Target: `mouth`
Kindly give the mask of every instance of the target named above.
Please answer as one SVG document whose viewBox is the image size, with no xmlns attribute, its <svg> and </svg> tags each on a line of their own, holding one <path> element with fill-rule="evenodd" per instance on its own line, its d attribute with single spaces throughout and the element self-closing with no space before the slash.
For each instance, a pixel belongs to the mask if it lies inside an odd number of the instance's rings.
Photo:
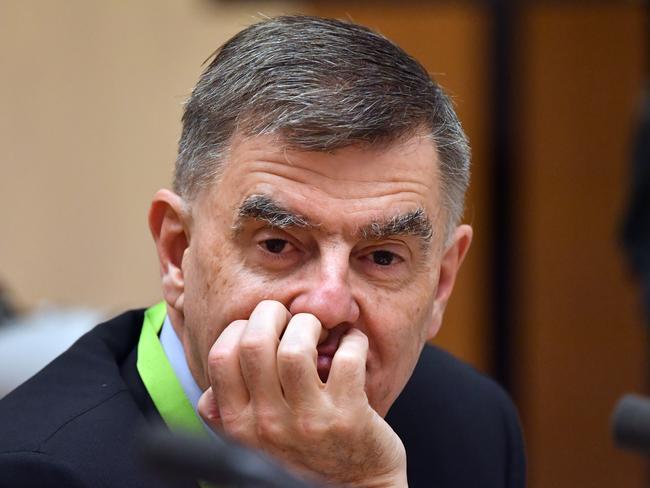
<svg viewBox="0 0 650 488">
<path fill-rule="evenodd" d="M 333 356 L 323 355 L 319 354 L 317 360 L 317 370 L 320 380 L 324 383 L 326 383 L 328 378 L 331 367 Z"/>
<path fill-rule="evenodd" d="M 324 339 L 317 345 L 317 370 L 320 378 L 323 383 L 327 382 L 335 353 L 338 349 L 342 337 L 350 327 L 337 327 L 326 332 L 328 332 Z"/>
</svg>

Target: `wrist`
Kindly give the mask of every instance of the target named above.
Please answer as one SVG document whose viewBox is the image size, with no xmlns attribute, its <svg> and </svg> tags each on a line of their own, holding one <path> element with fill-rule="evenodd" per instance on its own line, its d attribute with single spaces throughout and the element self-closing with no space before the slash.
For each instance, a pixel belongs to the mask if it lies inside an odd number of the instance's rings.
<svg viewBox="0 0 650 488">
<path fill-rule="evenodd" d="M 357 482 L 353 482 L 346 485 L 355 488 L 407 488 L 408 486 L 406 456 L 403 450 L 399 454 L 398 459 L 394 466 L 388 471 L 373 476 L 369 476 L 364 479 Z"/>
<path fill-rule="evenodd" d="M 397 473 L 392 473 L 380 476 L 379 476 L 356 483 L 352 483 L 348 485 L 351 488 L 408 488 L 408 482 L 406 473 L 406 469 Z"/>
</svg>

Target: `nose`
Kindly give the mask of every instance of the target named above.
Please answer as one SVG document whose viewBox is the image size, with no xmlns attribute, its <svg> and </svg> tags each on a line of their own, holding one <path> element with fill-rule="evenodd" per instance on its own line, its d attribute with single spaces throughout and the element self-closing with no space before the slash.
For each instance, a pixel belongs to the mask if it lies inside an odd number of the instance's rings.
<svg viewBox="0 0 650 488">
<path fill-rule="evenodd" d="M 349 257 L 347 255 L 336 257 L 322 257 L 312 279 L 307 279 L 302 289 L 292 301 L 289 308 L 290 314 L 307 313 L 314 314 L 325 328 L 330 329 L 344 323 L 353 324 L 358 320 L 360 312 L 359 306 L 350 286 L 349 279 Z"/>
</svg>

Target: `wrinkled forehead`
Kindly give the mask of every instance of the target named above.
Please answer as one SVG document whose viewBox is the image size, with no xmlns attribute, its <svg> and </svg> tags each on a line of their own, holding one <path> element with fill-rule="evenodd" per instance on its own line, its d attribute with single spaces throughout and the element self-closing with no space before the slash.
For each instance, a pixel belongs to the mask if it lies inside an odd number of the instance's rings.
<svg viewBox="0 0 650 488">
<path fill-rule="evenodd" d="M 322 177 L 317 181 L 323 185 L 327 185 L 327 180 L 334 182 L 357 182 L 361 184 L 369 182 L 394 181 L 402 180 L 406 182 L 417 183 L 431 187 L 437 187 L 440 180 L 438 151 L 430 133 L 418 132 L 407 137 L 387 138 L 371 143 L 363 141 L 357 143 L 353 141 L 341 146 L 325 150 L 311 150 L 295 145 L 283 135 L 278 133 L 255 135 L 251 136 L 239 133 L 232 137 L 228 152 L 223 159 L 221 173 L 244 171 L 248 169 L 260 170 L 259 165 L 245 165 L 252 162 L 266 162 L 286 166 L 288 171 L 311 173 Z"/>
<path fill-rule="evenodd" d="M 417 136 L 388 145 L 354 145 L 327 152 L 298 150 L 288 147 L 279 136 L 269 135 L 248 137 L 240 135 L 233 140 L 227 159 L 217 180 L 206 193 L 212 201 L 207 206 L 222 209 L 226 202 L 231 219 L 252 215 L 251 208 L 260 216 L 269 208 L 281 217 L 282 212 L 265 203 L 271 200 L 297 216 L 304 216 L 317 223 L 340 219 L 369 226 L 372 221 L 385 223 L 410 214 L 416 215 L 419 222 L 423 216 L 437 229 L 441 213 L 439 176 L 436 150 L 430 138 Z M 266 198 L 252 198 L 262 195 Z"/>
</svg>

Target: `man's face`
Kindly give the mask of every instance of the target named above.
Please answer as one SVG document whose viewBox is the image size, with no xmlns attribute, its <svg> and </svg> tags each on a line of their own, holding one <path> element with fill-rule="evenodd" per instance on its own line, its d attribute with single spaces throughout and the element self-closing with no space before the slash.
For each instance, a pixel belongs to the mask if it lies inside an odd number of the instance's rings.
<svg viewBox="0 0 650 488">
<path fill-rule="evenodd" d="M 237 319 L 246 320 L 259 302 L 266 299 L 279 301 L 293 314 L 305 312 L 315 315 L 330 333 L 319 347 L 317 361 L 320 378 L 325 380 L 340 337 L 350 328 L 360 329 L 369 339 L 366 391 L 371 407 L 384 416 L 410 376 L 425 341 L 437 332 L 448 293 L 438 293 L 441 263 L 444 259 L 444 214 L 441 210 L 436 150 L 427 137 L 417 137 L 382 148 L 350 147 L 328 153 L 289 151 L 270 136 L 235 139 L 219 182 L 196 196 L 187 225 L 188 242 L 182 258 L 183 299 L 175 304 L 175 326 L 181 337 L 191 371 L 202 389 L 209 386 L 206 364 L 209 350 L 224 328 Z"/>
</svg>

